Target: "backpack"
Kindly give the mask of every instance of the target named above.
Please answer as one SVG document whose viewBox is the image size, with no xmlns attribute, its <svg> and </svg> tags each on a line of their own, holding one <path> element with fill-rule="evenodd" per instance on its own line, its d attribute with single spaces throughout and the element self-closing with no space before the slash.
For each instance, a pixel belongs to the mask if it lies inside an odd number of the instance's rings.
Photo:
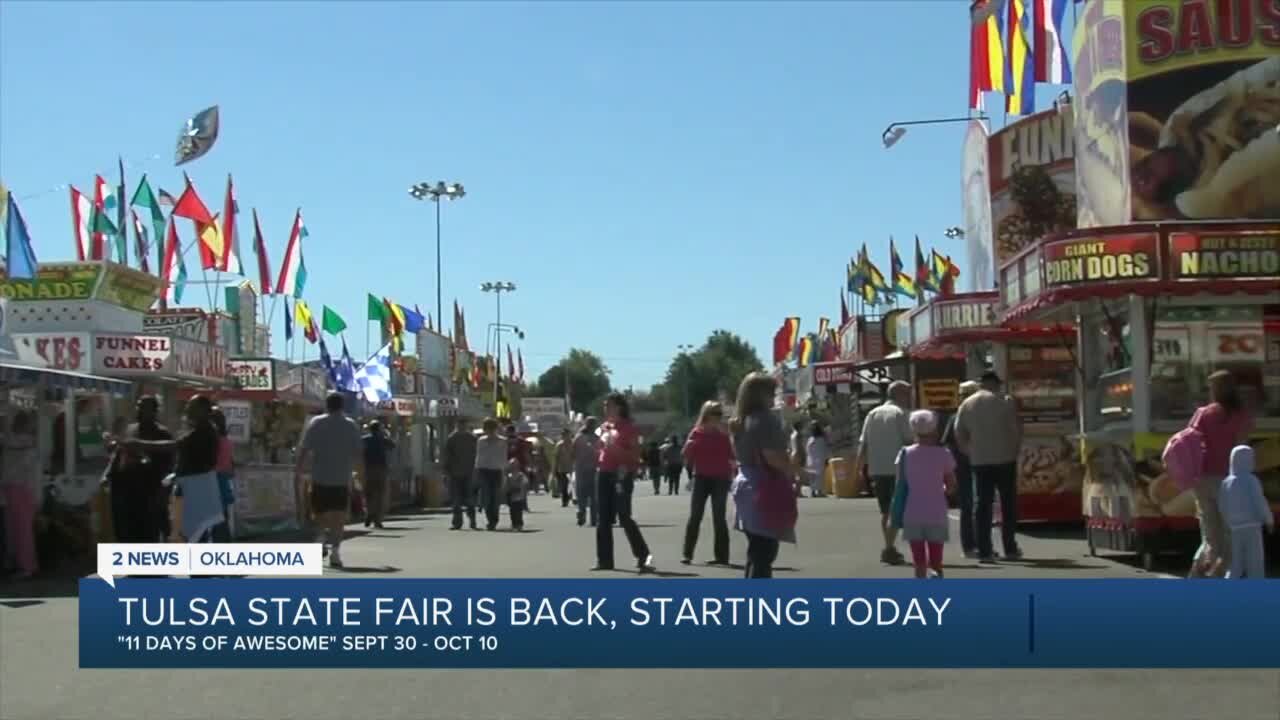
<svg viewBox="0 0 1280 720">
<path fill-rule="evenodd" d="M 1161 456 L 1166 472 L 1180 490 L 1190 490 L 1198 484 L 1203 473 L 1205 458 L 1205 436 L 1194 424 L 1187 427 L 1175 434 L 1168 440 Z"/>
</svg>

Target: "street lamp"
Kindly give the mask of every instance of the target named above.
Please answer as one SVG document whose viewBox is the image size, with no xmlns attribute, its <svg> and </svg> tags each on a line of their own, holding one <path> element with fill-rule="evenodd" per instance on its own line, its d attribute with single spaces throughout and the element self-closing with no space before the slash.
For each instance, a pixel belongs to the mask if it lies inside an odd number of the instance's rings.
<svg viewBox="0 0 1280 720">
<path fill-rule="evenodd" d="M 420 201 L 429 200 L 436 204 L 436 242 L 437 320 L 443 328 L 441 273 L 441 199 L 447 197 L 450 201 L 463 198 L 466 194 L 462 183 L 448 183 L 440 181 L 433 185 L 425 182 L 416 184 L 409 188 L 409 195 L 413 198 Z"/>
<path fill-rule="evenodd" d="M 501 301 L 502 293 L 515 292 L 516 284 L 506 281 L 498 281 L 494 282 L 485 282 L 480 285 L 480 289 L 484 292 L 491 292 L 495 294 L 496 300 L 496 325 L 501 327 Z M 496 350 L 495 355 L 498 365 L 493 384 L 495 411 L 497 402 L 501 363 L 501 335 L 496 334 Z"/>
<path fill-rule="evenodd" d="M 944 236 L 950 239 L 960 239 L 966 237 L 965 231 L 961 228 L 957 226 L 948 227 L 944 232 Z"/>
<path fill-rule="evenodd" d="M 683 386 L 684 402 L 684 408 L 687 416 L 691 417 L 692 415 L 690 404 L 690 389 L 692 377 L 691 367 L 692 361 L 688 354 L 696 348 L 690 344 L 679 344 L 677 347 L 681 357 L 685 359 L 685 369 Z"/>
<path fill-rule="evenodd" d="M 974 117 L 952 118 L 895 122 L 889 125 L 882 134 L 882 143 L 886 149 L 890 148 L 901 140 L 907 132 L 907 126 L 955 123 L 962 122 L 966 123 L 976 120 L 984 120 L 988 118 L 984 115 L 980 114 Z"/>
<path fill-rule="evenodd" d="M 525 340 L 525 334 L 519 326 L 506 324 L 493 323 L 489 323 L 487 327 L 486 336 L 486 352 L 492 349 L 494 341 L 498 333 L 505 332 L 513 333 L 520 340 Z"/>
</svg>

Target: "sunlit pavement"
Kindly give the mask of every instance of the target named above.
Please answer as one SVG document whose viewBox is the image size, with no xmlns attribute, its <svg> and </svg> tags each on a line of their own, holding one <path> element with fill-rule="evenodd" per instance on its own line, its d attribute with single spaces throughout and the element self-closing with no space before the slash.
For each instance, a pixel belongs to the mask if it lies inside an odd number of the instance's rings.
<svg viewBox="0 0 1280 720">
<path fill-rule="evenodd" d="M 1083 671 L 914 671 L 910 670 L 696 671 L 575 670 L 513 671 L 105 671 L 77 669 L 76 600 L 72 597 L 15 598 L 13 588 L 5 588 L 0 601 L 0 719 L 84 718 L 141 720 L 145 718 L 458 718 L 857 718 L 868 720 L 943 718 L 1079 719 L 1083 717 L 1167 720 L 1275 720 L 1280 706 L 1280 674 L 1273 672 Z M 533 495 L 526 533 L 450 530 L 446 514 L 396 515 L 382 531 L 357 528 L 343 549 L 346 571 L 326 570 L 328 577 L 586 577 L 594 558 L 592 529 L 577 527 L 572 510 L 561 510 L 558 499 Z M 901 577 L 910 569 L 880 565 L 876 507 L 871 500 L 804 499 L 801 503 L 798 547 L 785 546 L 778 561 L 778 577 Z M 954 539 L 948 547 L 948 577 L 1158 577 L 1116 560 L 1089 557 L 1083 542 L 1037 533 L 1020 537 L 1026 560 L 987 567 L 961 557 Z M 678 563 L 689 495 L 652 497 L 643 485 L 637 491 L 636 512 L 660 571 L 674 577 L 735 577 L 741 570 L 708 566 L 711 539 L 709 518 L 705 521 L 694 565 Z M 732 558 L 740 564 L 744 545 L 735 533 Z M 618 530 L 618 566 L 624 568 L 625 545 Z M 1188 622 L 1212 621 L 1188 609 Z M 1105 621 L 1080 631 L 1105 633 Z M 1106 653 L 1107 638 L 1099 636 L 1099 653 Z M 1107 605 L 1099 599 L 1100 622 Z"/>
</svg>

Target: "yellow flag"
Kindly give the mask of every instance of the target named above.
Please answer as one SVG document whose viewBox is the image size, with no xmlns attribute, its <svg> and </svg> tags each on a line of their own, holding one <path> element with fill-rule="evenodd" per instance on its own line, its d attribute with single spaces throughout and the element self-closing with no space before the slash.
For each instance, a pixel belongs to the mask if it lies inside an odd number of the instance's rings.
<svg viewBox="0 0 1280 720">
<path fill-rule="evenodd" d="M 210 224 L 201 225 L 199 238 L 203 247 L 212 258 L 213 263 L 212 267 L 218 268 L 222 267 L 222 260 L 226 250 L 219 215 L 214 215 Z"/>
<path fill-rule="evenodd" d="M 295 326 L 301 329 L 305 330 L 311 326 L 311 314 L 308 306 L 303 300 L 299 299 L 295 302 L 294 308 L 295 312 Z"/>
</svg>

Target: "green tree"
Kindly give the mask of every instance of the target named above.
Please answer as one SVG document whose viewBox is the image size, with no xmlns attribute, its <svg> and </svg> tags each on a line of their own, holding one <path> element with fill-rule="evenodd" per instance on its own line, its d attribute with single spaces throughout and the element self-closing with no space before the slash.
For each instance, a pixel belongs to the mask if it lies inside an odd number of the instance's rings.
<svg viewBox="0 0 1280 720">
<path fill-rule="evenodd" d="M 735 334 L 724 330 L 717 330 L 710 335 L 702 347 L 691 353 L 681 353 L 672 360 L 662 385 L 668 408 L 682 416 L 695 416 L 704 402 L 724 396 L 733 397 L 742 379 L 750 373 L 764 368 L 753 346 Z"/>
<path fill-rule="evenodd" d="M 555 365 L 540 375 L 535 386 L 541 397 L 563 397 L 567 383 L 572 410 L 586 414 L 599 413 L 599 405 L 604 396 L 611 390 L 610 371 L 601 358 L 588 350 L 574 348 Z"/>
</svg>

